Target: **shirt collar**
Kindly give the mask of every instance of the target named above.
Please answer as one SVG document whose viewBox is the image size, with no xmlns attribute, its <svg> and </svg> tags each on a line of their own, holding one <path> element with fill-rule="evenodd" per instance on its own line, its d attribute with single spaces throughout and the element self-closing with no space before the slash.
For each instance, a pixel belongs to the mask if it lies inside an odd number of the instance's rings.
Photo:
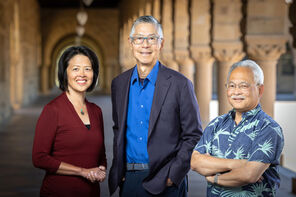
<svg viewBox="0 0 296 197">
<path fill-rule="evenodd" d="M 138 82 L 138 77 L 137 66 L 136 66 L 133 71 L 131 78 L 131 84 L 134 84 L 137 80 Z"/>
<path fill-rule="evenodd" d="M 153 68 L 146 78 L 147 79 L 154 85 L 156 84 L 157 76 L 159 68 L 159 61 L 157 61 Z M 131 84 L 133 84 L 137 81 L 139 80 L 137 69 L 137 66 L 136 66 L 133 71 L 131 78 Z"/>
<path fill-rule="evenodd" d="M 261 106 L 259 103 L 255 108 L 249 111 L 245 112 L 242 113 L 242 119 L 244 119 L 248 117 L 254 116 L 261 110 Z M 233 120 L 235 117 L 235 109 L 233 109 L 229 111 L 228 114 Z"/>
</svg>

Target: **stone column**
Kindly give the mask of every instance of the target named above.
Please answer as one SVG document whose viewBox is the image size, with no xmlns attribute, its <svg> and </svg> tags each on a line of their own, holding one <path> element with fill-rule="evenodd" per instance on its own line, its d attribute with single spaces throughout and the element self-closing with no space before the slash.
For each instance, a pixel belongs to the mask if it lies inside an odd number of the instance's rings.
<svg viewBox="0 0 296 197">
<path fill-rule="evenodd" d="M 290 27 L 290 32 L 293 37 L 293 47 L 296 48 L 296 13 L 295 15 L 296 11 L 296 1 L 294 0 L 292 4 L 289 7 L 289 18 L 292 24 L 292 27 Z"/>
<path fill-rule="evenodd" d="M 126 45 L 126 65 L 127 67 L 125 68 L 129 69 L 133 67 L 134 65 L 135 67 L 136 62 L 135 58 L 133 56 L 130 44 L 128 40 L 127 40 L 129 36 L 131 29 L 132 26 L 134 21 L 137 19 L 137 16 L 132 17 L 134 18 L 129 19 L 127 24 L 127 28 L 126 33 L 127 31 L 127 36 L 125 41 Z"/>
<path fill-rule="evenodd" d="M 287 6 L 284 1 L 263 1 L 249 0 L 247 10 L 247 35 L 246 33 L 247 49 L 248 55 L 260 65 L 264 73 L 264 93 L 261 102 L 264 111 L 268 114 L 273 117 L 274 113 L 274 102 L 276 98 L 276 65 L 279 58 L 281 54 L 285 52 L 285 44 L 287 41 L 287 37 L 285 34 L 286 19 L 287 11 Z M 274 14 L 273 10 L 277 10 L 276 15 Z"/>
<path fill-rule="evenodd" d="M 296 47 L 295 47 L 293 48 L 292 49 L 293 57 L 294 67 L 294 71 L 296 71 Z M 296 98 L 296 74 L 294 74 L 294 95 Z"/>
<path fill-rule="evenodd" d="M 145 15 L 152 15 L 152 4 L 151 0 L 146 0 L 145 11 Z"/>
<path fill-rule="evenodd" d="M 20 13 L 19 2 L 15 1 L 13 4 L 13 8 L 12 21 L 10 25 L 10 58 L 10 93 L 11 105 L 13 109 L 18 109 L 22 106 L 23 102 L 23 88 L 24 66 L 22 61 L 21 45 L 20 24 Z"/>
<path fill-rule="evenodd" d="M 144 8 L 140 8 L 139 11 L 138 16 L 144 16 L 145 15 L 145 11 Z"/>
<path fill-rule="evenodd" d="M 161 12 L 160 8 L 161 4 L 160 0 L 154 0 L 153 3 L 153 15 L 160 23 L 161 19 L 161 14 L 160 10 Z"/>
<path fill-rule="evenodd" d="M 290 28 L 290 33 L 293 38 L 292 45 L 293 48 L 292 49 L 294 64 L 294 70 L 296 70 L 296 13 L 296 1 L 294 0 L 292 4 L 289 7 L 289 18 L 292 25 Z M 294 75 L 294 94 L 296 97 L 296 75 Z"/>
<path fill-rule="evenodd" d="M 194 83 L 194 63 L 192 59 L 190 58 L 189 49 L 189 22 L 190 20 L 188 10 L 188 1 L 180 0 L 175 0 L 174 19 L 174 48 L 175 60 L 178 62 L 179 66 L 179 71 L 183 74 Z"/>
<path fill-rule="evenodd" d="M 41 92 L 44 94 L 48 94 L 49 92 L 49 74 L 48 74 L 50 71 L 50 65 L 44 65 L 46 66 L 42 66 L 41 69 Z"/>
<path fill-rule="evenodd" d="M 121 63 L 122 71 L 125 71 L 129 69 L 135 65 L 135 61 L 132 55 L 132 53 L 129 42 L 128 41 L 129 36 L 132 25 L 134 21 L 131 17 L 123 26 L 122 37 L 121 43 L 122 45 L 121 53 L 119 54 Z"/>
<path fill-rule="evenodd" d="M 123 23 L 122 34 L 120 40 L 120 52 L 119 56 L 120 62 L 121 70 L 124 71 L 128 69 L 128 61 L 127 63 L 128 55 L 128 51 L 130 50 L 128 46 L 128 42 L 127 40 L 129 35 L 128 33 L 127 26 L 128 26 L 126 22 L 124 25 Z"/>
<path fill-rule="evenodd" d="M 211 54 L 211 49 L 210 45 L 211 39 L 210 35 L 211 21 L 210 8 L 210 4 L 209 0 L 191 0 L 191 46 L 190 44 L 191 55 L 194 60 L 196 64 L 195 83 L 195 89 L 200 109 L 201 118 L 204 126 L 209 122 L 209 107 L 212 96 L 212 67 L 214 59 Z"/>
<path fill-rule="evenodd" d="M 124 58 L 125 42 L 124 44 L 126 38 L 124 38 L 124 33 L 125 35 L 124 30 L 125 32 L 124 26 L 124 25 L 120 28 L 119 33 L 119 63 L 122 71 L 125 66 L 124 65 L 124 60 L 125 56 Z"/>
<path fill-rule="evenodd" d="M 227 99 L 225 84 L 227 80 L 227 75 L 230 67 L 234 63 L 240 60 L 244 57 L 243 46 L 241 40 L 240 22 L 242 17 L 241 8 L 241 0 L 214 0 L 213 21 L 213 41 L 214 55 L 218 61 L 218 89 L 219 111 L 219 115 L 226 113 L 231 109 L 231 107 Z"/>
<path fill-rule="evenodd" d="M 13 2 L 11 1 L 0 1 L 0 46 L 2 50 L 0 52 L 0 78 L 1 76 L 0 83 L 1 94 L 0 97 L 0 104 L 1 108 L 0 113 L 0 125 L 7 118 L 11 115 L 12 111 L 11 105 L 10 90 L 10 69 L 11 64 L 10 59 L 10 34 L 10 28 L 9 28 L 13 14 Z"/>
<path fill-rule="evenodd" d="M 285 49 L 286 37 L 280 37 L 274 36 L 276 37 L 269 36 L 263 35 L 265 36 L 247 36 L 248 50 L 249 57 L 258 63 L 262 69 L 264 74 L 264 93 L 261 99 L 261 103 L 264 111 L 269 115 L 273 117 L 274 113 L 274 104 L 276 97 L 276 66 L 279 58 L 281 54 L 285 53 Z"/>
<path fill-rule="evenodd" d="M 178 66 L 177 62 L 174 61 L 173 46 L 173 19 L 172 21 L 173 7 L 172 0 L 163 0 L 162 9 L 161 23 L 162 23 L 164 38 L 164 45 L 161 54 L 160 61 L 164 63 L 167 66 L 177 71 L 179 70 L 179 66 Z"/>
</svg>

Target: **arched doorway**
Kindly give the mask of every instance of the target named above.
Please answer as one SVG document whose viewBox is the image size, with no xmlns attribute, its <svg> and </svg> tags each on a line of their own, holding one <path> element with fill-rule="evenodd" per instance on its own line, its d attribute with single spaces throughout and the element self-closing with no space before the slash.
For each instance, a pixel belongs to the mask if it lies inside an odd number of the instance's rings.
<svg viewBox="0 0 296 197">
<path fill-rule="evenodd" d="M 57 84 L 57 63 L 63 51 L 67 48 L 71 46 L 78 45 L 75 43 L 76 35 L 74 34 L 70 35 L 68 35 L 61 39 L 60 39 L 52 50 L 51 55 L 51 59 L 50 57 L 51 63 L 49 64 L 49 68 L 46 68 L 47 72 L 47 76 L 43 79 L 42 79 L 43 83 L 48 83 L 47 87 L 50 89 L 54 88 Z M 100 46 L 95 40 L 90 37 L 86 35 L 86 36 L 82 37 L 80 41 L 80 45 L 84 45 L 90 48 L 96 53 L 99 60 L 100 64 L 99 82 L 97 88 L 96 86 L 95 91 L 105 91 L 104 77 L 105 75 L 104 56 L 103 51 L 102 51 Z M 42 78 L 43 77 L 44 77 L 44 72 L 43 74 Z"/>
</svg>

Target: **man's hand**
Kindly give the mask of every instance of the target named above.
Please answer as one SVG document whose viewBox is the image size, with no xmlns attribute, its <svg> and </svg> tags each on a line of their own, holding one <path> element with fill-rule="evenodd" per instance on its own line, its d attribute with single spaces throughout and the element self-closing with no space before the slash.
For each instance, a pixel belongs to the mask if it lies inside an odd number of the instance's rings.
<svg viewBox="0 0 296 197">
<path fill-rule="evenodd" d="M 173 186 L 174 183 L 172 182 L 170 178 L 168 178 L 167 181 L 166 186 L 170 187 Z"/>
<path fill-rule="evenodd" d="M 214 179 L 215 175 L 213 176 L 205 176 L 205 177 L 208 183 L 209 182 L 213 184 L 214 183 Z"/>
</svg>

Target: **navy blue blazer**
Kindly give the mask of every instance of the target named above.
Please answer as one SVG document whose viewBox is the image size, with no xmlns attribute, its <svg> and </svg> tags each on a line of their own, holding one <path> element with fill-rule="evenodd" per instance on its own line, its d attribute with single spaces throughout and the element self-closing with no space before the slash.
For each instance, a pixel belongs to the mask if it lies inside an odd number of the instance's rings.
<svg viewBox="0 0 296 197">
<path fill-rule="evenodd" d="M 174 184 L 179 185 L 190 169 L 190 160 L 193 149 L 199 140 L 202 134 L 202 129 L 198 105 L 191 81 L 179 73 L 166 67 L 160 63 L 159 68 L 150 115 L 147 146 L 149 158 L 149 167 L 150 171 L 148 176 L 143 180 L 143 187 L 149 192 L 153 194 L 158 194 L 165 190 L 167 178 L 170 178 Z M 108 181 L 109 185 L 109 190 L 111 195 L 115 192 L 116 188 L 120 185 L 125 174 L 125 166 L 126 160 L 125 156 L 126 124 L 128 103 L 129 89 L 131 77 L 134 67 L 113 79 L 111 87 L 112 107 L 112 112 L 114 124 L 113 129 L 114 133 L 113 148 L 113 159 Z"/>
</svg>

